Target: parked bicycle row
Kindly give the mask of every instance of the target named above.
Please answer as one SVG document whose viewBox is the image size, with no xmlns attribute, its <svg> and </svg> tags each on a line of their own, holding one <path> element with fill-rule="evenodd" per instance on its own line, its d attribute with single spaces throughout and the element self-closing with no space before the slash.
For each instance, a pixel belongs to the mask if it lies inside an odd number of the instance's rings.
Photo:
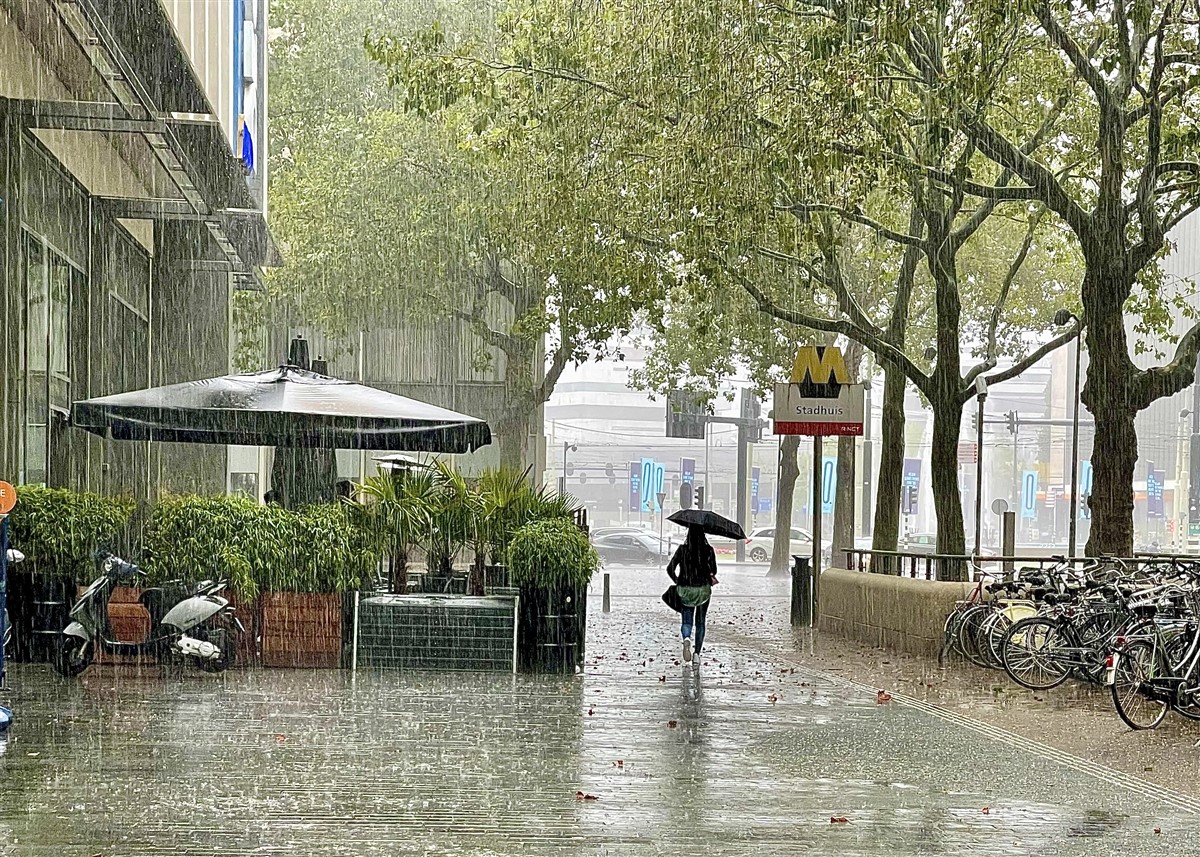
<svg viewBox="0 0 1200 857">
<path fill-rule="evenodd" d="M 1064 560 L 1048 568 L 1019 570 L 1003 576 L 979 575 L 975 590 L 946 618 L 942 656 L 952 651 L 982 667 L 1003 669 L 1014 682 L 1030 690 L 1046 691 L 1072 678 L 1108 688 L 1118 715 L 1131 729 L 1154 729 L 1172 710 L 1193 721 L 1200 718 L 1200 564 L 1148 564 L 1134 568 L 1122 561 L 1110 559 L 1075 567 Z"/>
</svg>

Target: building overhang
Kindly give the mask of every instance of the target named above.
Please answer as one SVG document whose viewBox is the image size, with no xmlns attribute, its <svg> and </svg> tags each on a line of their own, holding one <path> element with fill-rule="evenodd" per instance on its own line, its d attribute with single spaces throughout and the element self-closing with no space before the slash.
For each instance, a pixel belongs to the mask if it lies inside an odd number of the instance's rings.
<svg viewBox="0 0 1200 857">
<path fill-rule="evenodd" d="M 61 40 L 50 52 L 60 64 L 73 63 L 64 79 L 81 80 L 81 59 L 90 73 L 86 84 L 73 87 L 81 95 L 62 99 L 3 99 L 28 130 L 45 134 L 105 134 L 119 142 L 125 159 L 169 177 L 169 181 L 142 196 L 99 196 L 114 216 L 133 219 L 194 221 L 209 234 L 218 257 L 199 261 L 226 265 L 244 289 L 261 286 L 258 269 L 281 265 L 281 256 L 268 229 L 262 204 L 251 195 L 241 161 L 236 157 L 159 0 L 43 0 L 35 5 L 55 9 L 60 20 L 57 28 L 44 23 L 24 28 L 32 40 L 71 39 L 73 50 L 65 51 Z M 18 6 L 16 20 L 30 22 L 28 0 L 0 0 L 4 6 Z"/>
</svg>

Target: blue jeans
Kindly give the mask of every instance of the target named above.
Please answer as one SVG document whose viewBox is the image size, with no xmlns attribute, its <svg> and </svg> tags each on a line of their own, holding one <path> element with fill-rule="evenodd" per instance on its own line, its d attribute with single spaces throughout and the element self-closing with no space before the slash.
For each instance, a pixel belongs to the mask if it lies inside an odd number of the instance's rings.
<svg viewBox="0 0 1200 857">
<path fill-rule="evenodd" d="M 698 607 L 684 606 L 681 612 L 681 635 L 685 638 L 692 636 L 693 623 L 695 627 L 694 651 L 697 655 L 701 652 L 705 635 L 706 623 L 706 614 L 710 603 L 706 602 Z"/>
</svg>

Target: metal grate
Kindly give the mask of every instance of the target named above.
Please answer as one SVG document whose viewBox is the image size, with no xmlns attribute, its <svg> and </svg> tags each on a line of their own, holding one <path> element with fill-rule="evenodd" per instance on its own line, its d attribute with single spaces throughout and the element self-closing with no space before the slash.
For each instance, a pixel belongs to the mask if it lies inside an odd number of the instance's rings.
<svg viewBox="0 0 1200 857">
<path fill-rule="evenodd" d="M 416 670 L 513 671 L 516 599 L 505 597 L 481 597 L 414 595 L 384 595 L 362 599 L 359 605 L 357 643 L 357 666 Z"/>
</svg>

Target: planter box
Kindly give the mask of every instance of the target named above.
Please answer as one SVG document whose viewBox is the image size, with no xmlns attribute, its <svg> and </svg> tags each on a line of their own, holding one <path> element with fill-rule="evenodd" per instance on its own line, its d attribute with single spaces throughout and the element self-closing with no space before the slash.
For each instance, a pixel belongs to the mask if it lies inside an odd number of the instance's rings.
<svg viewBox="0 0 1200 857">
<path fill-rule="evenodd" d="M 339 593 L 303 593 L 267 592 L 260 597 L 261 620 L 262 665 L 270 667 L 336 668 L 340 665 L 342 650 L 343 616 L 343 596 Z"/>
<path fill-rule="evenodd" d="M 586 627 L 586 588 L 567 585 L 549 589 L 525 585 L 520 588 L 518 624 L 518 665 L 521 672 L 563 674 L 574 674 L 583 664 Z"/>
<path fill-rule="evenodd" d="M 245 628 L 245 632 L 237 634 L 236 657 L 235 666 L 253 666 L 260 663 L 259 638 L 261 634 L 261 622 L 260 605 L 258 600 L 245 601 L 235 593 L 227 590 L 225 594 L 235 611 L 235 615 Z"/>
<path fill-rule="evenodd" d="M 59 635 L 68 622 L 76 586 L 72 578 L 54 574 L 45 566 L 40 568 L 28 560 L 18 566 L 10 567 L 8 579 L 8 608 L 12 629 L 12 640 L 8 652 L 14 661 L 35 662 L 50 662 L 56 653 Z"/>
<path fill-rule="evenodd" d="M 107 609 L 112 634 L 115 642 L 143 642 L 151 631 L 150 615 L 145 606 L 140 603 L 141 589 L 130 587 L 115 587 L 110 597 Z M 130 654 L 112 654 L 97 648 L 95 662 L 99 664 L 138 664 L 147 660 L 146 656 Z M 87 586 L 79 585 L 76 592 L 76 599 L 81 597 Z"/>
</svg>

